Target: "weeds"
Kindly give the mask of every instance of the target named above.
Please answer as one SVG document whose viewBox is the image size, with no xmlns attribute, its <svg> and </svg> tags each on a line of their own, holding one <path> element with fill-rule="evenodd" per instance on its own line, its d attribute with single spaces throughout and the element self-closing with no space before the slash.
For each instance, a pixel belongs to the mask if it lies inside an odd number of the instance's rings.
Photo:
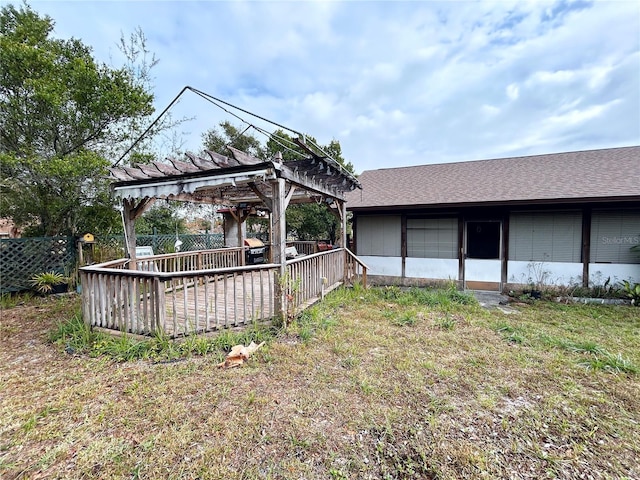
<svg viewBox="0 0 640 480">
<path fill-rule="evenodd" d="M 446 313 L 444 317 L 436 321 L 436 326 L 444 330 L 454 330 L 456 325 L 456 320 L 448 313 Z"/>
<path fill-rule="evenodd" d="M 398 316 L 393 318 L 391 324 L 398 326 L 414 326 L 417 322 L 417 317 L 414 311 L 407 311 L 402 313 Z"/>
<path fill-rule="evenodd" d="M 499 322 L 494 327 L 495 331 L 501 334 L 504 339 L 511 343 L 518 344 L 522 344 L 526 343 L 526 338 L 523 329 L 519 327 L 515 327 L 507 323 Z"/>
<path fill-rule="evenodd" d="M 605 351 L 598 355 L 594 354 L 587 359 L 579 363 L 584 367 L 595 370 L 602 370 L 617 373 L 638 374 L 638 367 L 633 364 L 629 359 L 624 358 L 621 354 L 614 355 Z"/>
<path fill-rule="evenodd" d="M 175 341 L 160 335 L 144 340 L 130 336 L 108 339 L 109 356 L 149 358 L 152 362 L 113 363 L 106 354 L 94 359 L 91 352 L 105 338 L 86 329 L 82 323 L 56 328 L 59 347 L 88 345 L 80 356 L 59 355 L 40 340 L 58 317 L 72 318 L 78 305 L 50 301 L 3 315 L 4 348 L 0 350 L 0 384 L 7 393 L 0 404 L 4 427 L 0 436 L 0 477 L 5 478 L 390 478 L 518 478 L 525 471 L 530 478 L 581 478 L 595 475 L 604 478 L 637 478 L 639 469 L 640 377 L 636 375 L 640 361 L 639 310 L 631 307 L 564 305 L 541 303 L 514 306 L 517 316 L 462 303 L 451 292 L 437 293 L 427 289 L 365 290 L 337 289 L 283 330 L 250 328 L 247 332 L 225 330 L 215 337 L 188 336 Z M 215 361 L 187 357 L 205 354 L 215 357 L 235 344 L 271 338 L 269 348 L 262 350 L 255 368 L 220 372 Z M 392 322 L 405 316 L 416 322 L 400 327 Z M 166 366 L 164 360 L 178 354 L 183 361 Z M 306 343 L 290 342 L 292 335 Z"/>
<path fill-rule="evenodd" d="M 5 293 L 0 296 L 0 309 L 9 309 L 28 302 L 32 299 L 33 295 L 27 292 L 28 293 Z"/>
<path fill-rule="evenodd" d="M 402 289 L 396 286 L 376 288 L 371 289 L 370 297 L 373 302 L 379 299 L 393 301 L 399 305 L 404 306 L 417 305 L 447 307 L 455 305 L 477 305 L 477 302 L 473 294 L 467 292 L 459 291 L 453 283 L 444 289 L 430 288 L 416 288 Z"/>
<path fill-rule="evenodd" d="M 264 327 L 254 326 L 242 331 L 223 330 L 218 336 L 210 337 L 194 335 L 185 337 L 183 341 L 175 341 L 165 334 L 159 332 L 148 339 L 141 339 L 124 333 L 117 336 L 94 332 L 82 321 L 80 313 L 76 313 L 72 318 L 67 321 L 59 322 L 49 335 L 49 341 L 61 347 L 69 354 L 87 354 L 91 356 L 105 356 L 119 362 L 143 360 L 165 361 L 195 355 L 204 355 L 214 352 L 224 352 L 230 350 L 232 346 L 239 344 L 247 345 L 252 341 L 258 343 L 271 340 L 275 336 L 275 332 Z"/>
</svg>

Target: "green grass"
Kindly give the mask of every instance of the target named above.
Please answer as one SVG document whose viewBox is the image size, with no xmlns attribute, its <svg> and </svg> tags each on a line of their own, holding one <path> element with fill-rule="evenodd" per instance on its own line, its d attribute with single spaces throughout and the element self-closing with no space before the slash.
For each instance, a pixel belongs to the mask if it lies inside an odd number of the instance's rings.
<svg viewBox="0 0 640 480">
<path fill-rule="evenodd" d="M 76 316 L 77 300 L 49 301 L 17 306 L 3 311 L 4 346 L 0 351 L 0 390 L 11 394 L 0 395 L 0 478 L 199 478 L 203 479 L 392 478 L 520 478 L 524 471 L 530 478 L 640 478 L 640 440 L 636 432 L 640 419 L 640 309 L 633 307 L 553 304 L 542 301 L 514 307 L 518 313 L 507 315 L 498 310 L 485 310 L 465 294 L 451 290 L 361 288 L 337 289 L 283 330 L 224 331 L 217 337 L 188 337 L 177 343 L 160 336 L 143 342 L 125 337 L 108 340 L 87 330 Z M 232 344 L 268 340 L 243 368 L 224 371 L 215 367 Z"/>
<path fill-rule="evenodd" d="M 274 338 L 276 331 L 264 326 L 253 326 L 241 331 L 234 331 L 226 330 L 212 337 L 192 335 L 176 341 L 160 333 L 147 339 L 142 340 L 138 337 L 125 334 L 117 336 L 92 331 L 83 321 L 78 311 L 69 320 L 59 321 L 49 334 L 49 341 L 70 354 L 94 356 L 104 356 L 120 362 L 140 360 L 168 361 L 198 355 L 216 354 L 220 358 L 235 345 L 240 344 L 248 345 L 252 341 L 259 343 L 263 341 L 269 341 Z"/>
<path fill-rule="evenodd" d="M 13 308 L 19 305 L 27 303 L 32 300 L 34 294 L 28 293 L 5 293 L 0 295 L 0 309 L 6 309 Z"/>
</svg>

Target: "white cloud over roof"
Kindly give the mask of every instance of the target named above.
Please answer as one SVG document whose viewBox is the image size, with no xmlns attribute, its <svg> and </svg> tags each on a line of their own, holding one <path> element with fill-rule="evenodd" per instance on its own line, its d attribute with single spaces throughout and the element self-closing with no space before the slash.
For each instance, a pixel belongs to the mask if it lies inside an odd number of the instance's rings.
<svg viewBox="0 0 640 480">
<path fill-rule="evenodd" d="M 55 35 L 66 38 L 74 35 L 93 47 L 97 57 L 106 61 L 118 55 L 116 44 L 122 31 L 127 34 L 140 25 L 160 62 L 155 72 L 158 111 L 165 107 L 184 85 L 190 85 L 294 129 L 313 135 L 322 143 L 339 139 L 344 155 L 359 171 L 375 168 L 588 149 L 640 144 L 640 5 L 635 2 L 478 2 L 188 2 L 166 1 L 130 2 L 63 2 L 33 0 L 32 7 L 56 20 Z M 197 118 L 185 126 L 187 147 L 198 150 L 201 133 L 224 119 L 235 120 L 197 97 L 183 100 L 176 111 Z"/>
</svg>

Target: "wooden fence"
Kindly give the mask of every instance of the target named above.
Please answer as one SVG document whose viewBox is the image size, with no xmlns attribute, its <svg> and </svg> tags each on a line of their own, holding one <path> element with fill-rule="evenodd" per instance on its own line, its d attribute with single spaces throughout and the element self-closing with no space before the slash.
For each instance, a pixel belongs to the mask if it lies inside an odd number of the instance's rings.
<svg viewBox="0 0 640 480">
<path fill-rule="evenodd" d="M 245 325 L 258 321 L 266 321 L 285 313 L 297 313 L 334 288 L 346 281 L 352 281 L 355 275 L 366 280 L 366 266 L 358 261 L 347 249 L 337 249 L 297 258 L 286 263 L 287 274 L 283 280 L 279 278 L 280 265 L 274 264 L 241 266 L 243 248 L 237 248 L 152 256 L 137 260 L 137 270 L 128 269 L 128 259 L 122 259 L 80 269 L 83 301 L 83 318 L 91 326 L 143 335 L 150 335 L 160 332 L 173 337 Z M 291 303 L 286 312 L 278 311 L 279 292 L 282 287 Z"/>
<path fill-rule="evenodd" d="M 145 335 L 162 332 L 172 337 L 250 324 L 255 321 L 264 321 L 274 317 L 275 275 L 279 266 L 272 264 L 258 266 L 165 273 L 96 267 L 86 267 L 81 270 L 83 286 L 83 316 L 86 322 L 93 326 Z"/>
</svg>

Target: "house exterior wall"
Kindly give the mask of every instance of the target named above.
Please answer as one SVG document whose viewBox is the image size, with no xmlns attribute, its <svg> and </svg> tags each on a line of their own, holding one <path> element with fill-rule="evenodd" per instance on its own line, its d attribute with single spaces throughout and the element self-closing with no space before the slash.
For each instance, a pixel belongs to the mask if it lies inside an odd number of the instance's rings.
<svg viewBox="0 0 640 480">
<path fill-rule="evenodd" d="M 405 276 L 409 278 L 434 279 L 443 280 L 460 280 L 459 275 L 459 262 L 457 258 L 453 259 L 427 258 L 417 258 L 407 257 L 405 264 Z"/>
<path fill-rule="evenodd" d="M 550 286 L 601 285 L 609 278 L 617 283 L 625 279 L 640 283 L 640 253 L 633 253 L 630 248 L 640 244 L 640 209 L 611 204 L 611 208 L 587 205 L 533 205 L 525 207 L 476 208 L 462 209 L 455 212 L 440 212 L 436 209 L 368 214 L 354 213 L 354 249 L 370 268 L 369 273 L 375 281 L 375 276 L 405 284 L 414 280 L 417 285 L 429 281 L 453 280 L 461 282 L 466 279 L 494 281 L 498 277 L 502 289 L 511 284 L 543 283 Z M 466 221 L 481 218 L 502 221 L 503 236 L 499 260 L 467 259 L 465 253 L 465 238 L 463 227 Z M 384 238 L 376 242 L 369 237 L 381 233 Z M 362 241 L 365 246 L 365 256 L 361 252 Z"/>
<path fill-rule="evenodd" d="M 535 285 L 540 283 L 551 286 L 574 285 L 578 285 L 582 284 L 583 266 L 582 262 L 546 262 L 524 261 L 514 261 L 510 260 L 507 262 L 508 278 L 508 283 L 524 285 L 529 284 Z"/>
</svg>

